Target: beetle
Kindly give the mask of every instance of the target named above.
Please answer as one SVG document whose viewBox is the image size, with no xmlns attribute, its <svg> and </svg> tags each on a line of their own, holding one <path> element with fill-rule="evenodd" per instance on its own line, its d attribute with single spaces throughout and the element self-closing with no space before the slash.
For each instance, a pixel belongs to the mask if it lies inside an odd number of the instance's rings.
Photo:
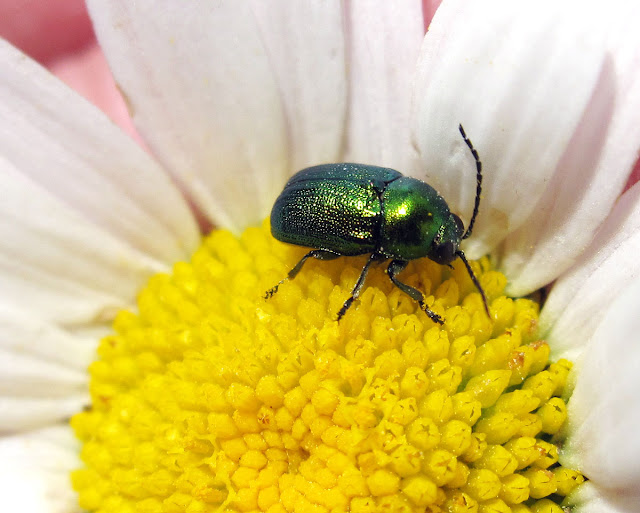
<svg viewBox="0 0 640 513">
<path fill-rule="evenodd" d="M 270 218 L 272 235 L 280 241 L 314 249 L 305 254 L 284 279 L 266 292 L 265 299 L 272 297 L 286 280 L 294 279 L 307 259 L 331 260 L 342 256 L 371 255 L 362 270 L 349 298 L 345 301 L 337 316 L 338 322 L 360 294 L 370 267 L 373 263 L 391 259 L 386 272 L 394 285 L 419 303 L 422 310 L 436 323 L 443 324 L 445 320 L 426 306 L 423 293 L 399 280 L 397 276 L 408 264 L 410 260 L 426 257 L 439 264 L 450 265 L 457 257 L 462 260 L 471 279 L 481 295 L 486 313 L 490 317 L 486 296 L 460 247 L 460 242 L 470 236 L 478 214 L 482 187 L 482 165 L 478 154 L 460 124 L 460 134 L 473 155 L 476 165 L 476 194 L 473 214 L 466 231 L 460 218 L 450 211 L 448 204 L 433 187 L 418 179 L 405 176 L 393 169 L 353 163 L 323 164 L 301 170 L 288 181 L 273 207 Z"/>
</svg>

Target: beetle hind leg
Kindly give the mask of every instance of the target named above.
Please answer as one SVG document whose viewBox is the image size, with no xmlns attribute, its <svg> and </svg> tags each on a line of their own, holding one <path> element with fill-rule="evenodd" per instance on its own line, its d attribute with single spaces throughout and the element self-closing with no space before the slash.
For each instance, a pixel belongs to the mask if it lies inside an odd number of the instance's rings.
<svg viewBox="0 0 640 513">
<path fill-rule="evenodd" d="M 343 256 L 335 252 L 328 250 L 320 250 L 316 249 L 310 251 L 302 257 L 300 261 L 289 271 L 286 277 L 281 280 L 272 288 L 266 291 L 264 299 L 270 299 L 278 290 L 279 286 L 285 282 L 285 281 L 294 279 L 302 268 L 307 259 L 312 257 L 321 260 L 331 260 Z"/>
<path fill-rule="evenodd" d="M 395 286 L 397 287 L 413 299 L 418 302 L 421 308 L 429 317 L 433 321 L 439 324 L 444 324 L 443 318 L 431 310 L 427 307 L 424 301 L 424 294 L 418 290 L 398 280 L 399 279 L 395 276 L 407 267 L 408 262 L 401 260 L 392 260 L 389 265 L 387 270 L 389 277 Z"/>
</svg>

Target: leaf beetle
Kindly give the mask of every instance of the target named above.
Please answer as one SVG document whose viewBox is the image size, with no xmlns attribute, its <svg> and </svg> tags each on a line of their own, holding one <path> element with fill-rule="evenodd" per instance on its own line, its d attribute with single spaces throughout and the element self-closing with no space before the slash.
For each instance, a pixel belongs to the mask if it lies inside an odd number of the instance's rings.
<svg viewBox="0 0 640 513">
<path fill-rule="evenodd" d="M 305 254 L 284 279 L 266 292 L 265 299 L 272 297 L 284 281 L 294 279 L 308 258 L 330 260 L 343 256 L 370 255 L 349 297 L 344 303 L 337 316 L 339 322 L 362 290 L 369 268 L 373 263 L 391 259 L 386 271 L 394 285 L 418 302 L 420 306 L 433 321 L 442 324 L 444 319 L 426 306 L 422 292 L 400 281 L 397 276 L 407 265 L 410 260 L 426 257 L 439 264 L 450 265 L 457 257 L 462 260 L 470 277 L 481 295 L 486 313 L 490 317 L 486 296 L 460 247 L 460 242 L 470 236 L 479 210 L 482 180 L 482 164 L 476 151 L 461 125 L 459 130 L 476 163 L 476 194 L 473 214 L 466 231 L 460 218 L 451 212 L 446 202 L 433 187 L 420 180 L 405 176 L 393 169 L 353 163 L 324 164 L 301 170 L 288 181 L 273 207 L 270 218 L 272 235 L 280 241 L 314 249 Z"/>
</svg>

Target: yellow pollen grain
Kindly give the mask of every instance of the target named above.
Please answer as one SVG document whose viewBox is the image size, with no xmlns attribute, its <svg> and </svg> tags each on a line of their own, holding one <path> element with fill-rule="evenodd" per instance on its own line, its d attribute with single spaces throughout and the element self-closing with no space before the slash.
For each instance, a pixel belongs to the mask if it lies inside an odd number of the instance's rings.
<svg viewBox="0 0 640 513">
<path fill-rule="evenodd" d="M 460 261 L 450 269 L 425 259 L 411 262 L 400 278 L 425 293 L 427 305 L 445 318 L 444 326 L 434 324 L 413 300 L 392 285 L 382 266 L 372 267 L 361 295 L 339 323 L 334 318 L 356 282 L 366 256 L 307 262 L 295 280 L 284 282 L 272 299 L 264 300 L 265 291 L 282 279 L 307 250 L 274 241 L 266 223 L 237 237 L 225 231 L 213 231 L 189 261 L 176 264 L 171 275 L 155 275 L 138 295 L 138 312 L 119 312 L 112 333 L 101 341 L 96 361 L 89 367 L 92 407 L 72 418 L 71 424 L 82 443 L 82 468 L 72 472 L 72 482 L 83 510 L 102 513 L 165 512 L 373 513 L 380 511 L 435 513 L 561 513 L 559 502 L 584 482 L 582 474 L 557 463 L 567 412 L 565 401 L 570 361 L 549 362 L 549 346 L 537 337 L 538 304 L 530 300 L 504 297 L 505 277 L 492 269 L 487 258 L 471 264 L 488 297 L 493 319 L 487 319 L 481 298 Z"/>
</svg>

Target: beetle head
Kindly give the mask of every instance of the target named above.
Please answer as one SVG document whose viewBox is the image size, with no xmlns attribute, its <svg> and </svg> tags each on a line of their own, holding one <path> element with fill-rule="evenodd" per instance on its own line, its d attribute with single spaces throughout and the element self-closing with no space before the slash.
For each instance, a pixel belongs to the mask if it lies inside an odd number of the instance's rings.
<svg viewBox="0 0 640 513">
<path fill-rule="evenodd" d="M 431 250 L 429 254 L 430 259 L 439 264 L 449 264 L 456 259 L 464 229 L 461 219 L 455 214 L 451 213 L 449 219 L 440 228 L 433 241 Z"/>
</svg>

